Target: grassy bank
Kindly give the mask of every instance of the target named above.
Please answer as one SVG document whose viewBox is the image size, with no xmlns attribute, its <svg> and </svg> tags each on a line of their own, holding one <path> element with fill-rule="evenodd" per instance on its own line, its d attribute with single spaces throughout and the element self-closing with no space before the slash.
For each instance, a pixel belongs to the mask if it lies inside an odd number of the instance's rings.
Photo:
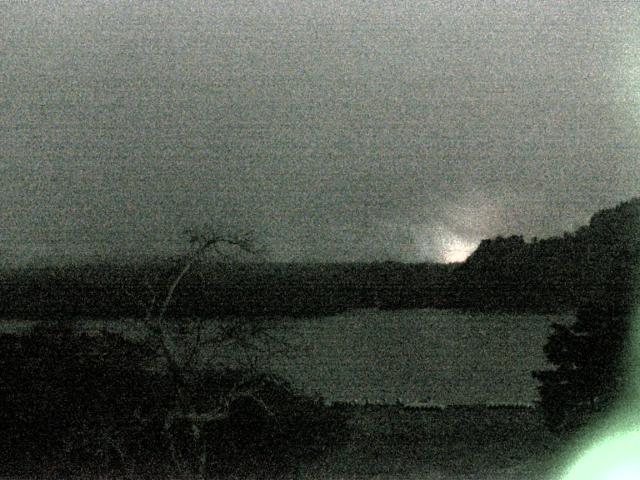
<svg viewBox="0 0 640 480">
<path fill-rule="evenodd" d="M 326 478 L 355 479 L 520 479 L 524 480 L 554 478 L 555 459 L 560 449 L 560 440 L 544 427 L 541 412 L 534 408 L 492 407 L 450 407 L 443 409 L 410 409 L 397 406 L 358 406 L 347 408 L 351 433 L 350 439 L 340 448 L 320 461 L 304 466 L 300 472 L 300 477 L 306 479 Z"/>
<path fill-rule="evenodd" d="M 347 439 L 320 458 L 303 465 L 284 477 L 290 480 L 342 479 L 361 480 L 389 480 L 394 479 L 429 480 L 555 480 L 559 478 L 558 459 L 562 446 L 561 440 L 549 432 L 543 424 L 541 412 L 534 408 L 519 407 L 511 408 L 477 406 L 449 407 L 442 409 L 414 409 L 388 405 L 384 406 L 363 406 L 335 407 L 347 415 L 351 434 Z M 270 479 L 269 475 L 264 473 L 250 479 Z M 248 477 L 233 477 L 239 480 Z"/>
</svg>

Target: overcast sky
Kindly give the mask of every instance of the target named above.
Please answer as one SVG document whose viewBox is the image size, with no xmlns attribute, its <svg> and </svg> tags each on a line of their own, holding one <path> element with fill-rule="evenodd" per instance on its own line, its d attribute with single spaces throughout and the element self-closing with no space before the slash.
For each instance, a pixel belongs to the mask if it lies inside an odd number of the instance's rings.
<svg viewBox="0 0 640 480">
<path fill-rule="evenodd" d="M 460 258 L 483 238 L 511 234 L 546 237 L 584 225 L 595 211 L 638 195 L 640 184 L 640 3 L 633 1 L 468 2 L 245 0 L 222 1 L 82 2 L 0 2 L 0 248 L 6 257 L 21 260 L 162 252 L 177 243 L 184 228 L 208 222 L 252 227 L 259 232 L 276 260 L 449 260 Z"/>
</svg>

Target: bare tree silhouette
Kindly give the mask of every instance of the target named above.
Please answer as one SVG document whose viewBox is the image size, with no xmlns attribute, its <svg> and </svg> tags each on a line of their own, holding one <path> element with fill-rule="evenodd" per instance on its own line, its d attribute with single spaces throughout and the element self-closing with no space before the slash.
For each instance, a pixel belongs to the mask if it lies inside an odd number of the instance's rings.
<svg viewBox="0 0 640 480">
<path fill-rule="evenodd" d="M 221 233 L 210 227 L 184 232 L 189 236 L 190 250 L 180 261 L 181 265 L 174 277 L 160 286 L 147 282 L 147 287 L 150 294 L 143 323 L 147 331 L 146 343 L 157 352 L 171 379 L 175 403 L 165 420 L 165 429 L 174 465 L 180 472 L 193 478 L 205 478 L 208 466 L 212 460 L 208 451 L 204 432 L 210 424 L 228 419 L 233 403 L 242 398 L 249 398 L 268 415 L 272 415 L 268 406 L 260 397 L 258 392 L 267 378 L 272 382 L 278 380 L 273 376 L 266 376 L 257 370 L 254 354 L 262 352 L 267 348 L 273 353 L 271 346 L 274 341 L 282 341 L 270 335 L 263 322 L 258 319 L 221 319 L 215 322 L 201 318 L 176 321 L 167 313 L 177 291 L 185 277 L 209 254 L 213 254 L 217 260 L 234 261 L 243 256 L 255 257 L 261 253 L 252 232 L 243 232 L 235 234 Z M 211 370 L 213 362 L 217 362 L 217 368 L 223 370 L 230 368 L 219 356 L 222 350 L 230 345 L 236 346 L 245 353 L 239 375 L 215 398 L 209 398 L 205 401 L 197 395 L 197 382 L 202 380 L 200 373 L 205 369 Z M 178 424 L 187 429 L 191 438 L 191 451 L 187 453 L 180 448 L 177 430 Z"/>
</svg>

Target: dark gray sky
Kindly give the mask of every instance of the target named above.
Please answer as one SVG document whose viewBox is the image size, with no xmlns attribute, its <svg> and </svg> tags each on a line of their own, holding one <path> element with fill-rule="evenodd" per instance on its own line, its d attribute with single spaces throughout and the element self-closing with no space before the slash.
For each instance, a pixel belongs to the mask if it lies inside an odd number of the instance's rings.
<svg viewBox="0 0 640 480">
<path fill-rule="evenodd" d="M 177 243 L 184 228 L 206 222 L 250 226 L 260 232 L 276 260 L 450 260 L 461 256 L 483 238 L 503 234 L 546 237 L 584 225 L 592 213 L 638 194 L 640 183 L 640 4 L 634 1 L 438 2 L 261 0 L 257 1 L 83 2 L 0 2 L 0 243 L 6 257 L 23 261 L 33 258 L 164 251 Z"/>
</svg>

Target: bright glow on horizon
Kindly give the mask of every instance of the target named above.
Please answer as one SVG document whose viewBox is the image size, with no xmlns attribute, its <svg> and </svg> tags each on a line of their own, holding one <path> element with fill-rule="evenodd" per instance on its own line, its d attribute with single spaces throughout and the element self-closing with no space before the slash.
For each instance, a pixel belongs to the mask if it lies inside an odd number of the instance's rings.
<svg viewBox="0 0 640 480">
<path fill-rule="evenodd" d="M 442 245 L 442 255 L 446 263 L 464 262 L 476 248 L 477 244 L 473 242 L 467 241 L 455 236 L 442 238 L 443 247 Z"/>
<path fill-rule="evenodd" d="M 478 247 L 478 242 L 467 239 L 461 235 L 442 225 L 435 226 L 425 225 L 412 225 L 410 229 L 414 246 L 417 249 L 416 254 L 420 261 L 424 260 L 448 263 L 453 263 L 464 262 L 473 252 Z"/>
</svg>

